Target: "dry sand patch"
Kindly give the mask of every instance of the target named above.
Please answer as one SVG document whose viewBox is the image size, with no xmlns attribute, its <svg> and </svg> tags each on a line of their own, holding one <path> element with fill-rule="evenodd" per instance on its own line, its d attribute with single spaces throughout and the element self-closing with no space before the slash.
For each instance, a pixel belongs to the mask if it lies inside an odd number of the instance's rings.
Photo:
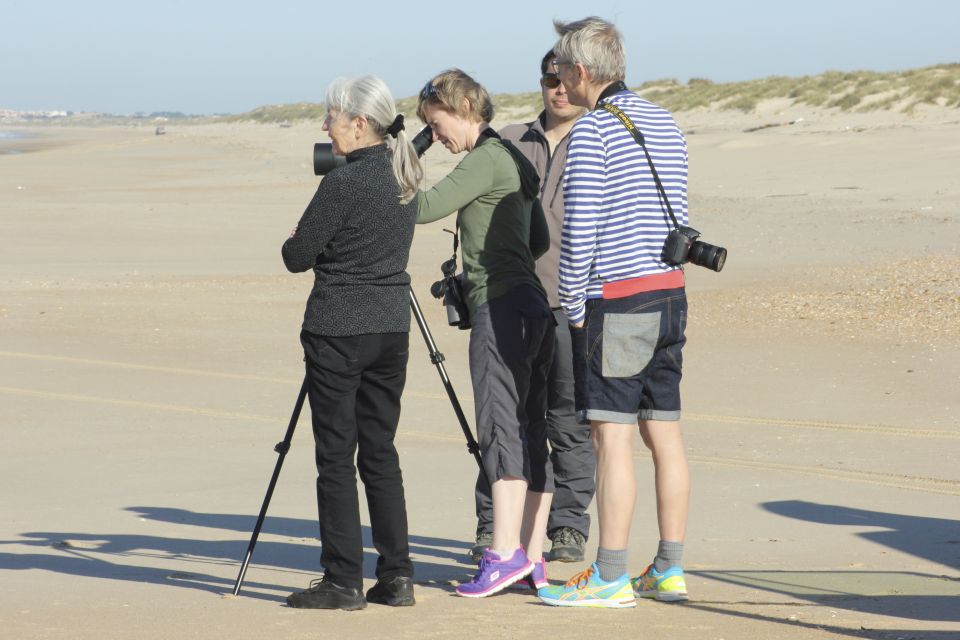
<svg viewBox="0 0 960 640">
<path fill-rule="evenodd" d="M 131 128 L 46 129 L 43 133 L 78 143 L 0 158 L 0 482 L 9 488 L 0 556 L 0 617 L 14 638 L 317 636 L 318 628 L 341 637 L 362 637 L 387 629 L 401 637 L 440 637 L 485 623 L 492 637 L 569 633 L 571 624 L 605 634 L 635 633 L 638 627 L 682 638 L 948 637 L 958 632 L 956 528 L 960 355 L 957 332 L 958 178 L 948 161 L 960 146 L 958 128 L 949 122 L 836 116 L 747 135 L 729 114 L 680 114 L 691 123 L 691 213 L 705 240 L 730 248 L 730 262 L 722 274 L 688 269 L 691 313 L 684 393 L 695 492 L 687 557 L 695 600 L 688 608 L 643 603 L 634 612 L 557 612 L 515 593 L 475 604 L 450 596 L 450 582 L 470 575 L 462 556 L 471 535 L 473 466 L 433 366 L 415 327 L 400 438 L 420 583 L 417 608 L 403 613 L 372 607 L 362 614 L 294 612 L 279 605 L 287 592 L 304 587 L 316 570 L 309 428 L 301 423 L 243 598 L 220 598 L 231 587 L 301 376 L 298 327 L 311 276 L 286 274 L 278 248 L 314 190 L 309 145 L 324 138 L 315 124 L 284 128 L 243 124 L 170 127 L 166 136 Z M 444 326 L 442 309 L 425 294 L 452 246 L 440 223 L 417 230 L 410 268 L 415 288 L 467 414 L 472 415 L 464 334 Z M 641 489 L 634 530 L 636 566 L 654 538 L 652 495 Z M 428 177 L 435 181 L 456 162 L 444 149 L 429 151 Z M 650 458 L 636 449 L 640 486 L 650 486 Z M 553 579 L 567 577 L 575 567 L 550 567 Z M 53 594 L 56 604 L 37 607 L 37 594 Z"/>
</svg>

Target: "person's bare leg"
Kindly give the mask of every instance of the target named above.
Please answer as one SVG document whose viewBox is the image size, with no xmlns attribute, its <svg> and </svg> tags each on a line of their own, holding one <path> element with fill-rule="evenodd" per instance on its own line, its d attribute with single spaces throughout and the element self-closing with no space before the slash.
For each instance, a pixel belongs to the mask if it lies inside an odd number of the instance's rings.
<svg viewBox="0 0 960 640">
<path fill-rule="evenodd" d="M 537 563 L 543 555 L 544 540 L 546 536 L 546 528 L 553 496 L 551 493 L 527 491 L 524 506 L 523 520 L 520 538 L 525 547 L 528 558 Z"/>
<path fill-rule="evenodd" d="M 685 538 L 688 515 L 690 487 L 690 478 L 687 457 L 680 422 L 674 421 L 641 420 L 639 430 L 643 441 L 653 455 L 658 520 L 660 537 L 664 541 L 683 542 Z"/>
<path fill-rule="evenodd" d="M 505 476 L 491 484 L 493 505 L 493 541 L 490 549 L 504 558 L 509 558 L 520 544 L 521 536 L 521 529 L 524 513 L 524 508 L 527 492 L 527 483 L 524 479 L 511 476 Z"/>
<path fill-rule="evenodd" d="M 592 425 L 592 437 L 597 459 L 596 496 L 599 525 L 599 546 L 606 549 L 623 550 L 627 548 L 635 503 L 636 491 L 633 457 L 633 434 L 637 425 L 598 422 L 594 421 Z"/>
</svg>

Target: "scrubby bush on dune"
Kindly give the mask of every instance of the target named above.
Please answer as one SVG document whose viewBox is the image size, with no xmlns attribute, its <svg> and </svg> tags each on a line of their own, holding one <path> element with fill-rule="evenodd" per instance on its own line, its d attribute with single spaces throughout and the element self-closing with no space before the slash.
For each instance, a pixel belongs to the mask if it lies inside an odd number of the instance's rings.
<svg viewBox="0 0 960 640">
<path fill-rule="evenodd" d="M 776 76 L 758 80 L 718 84 L 694 78 L 685 85 L 672 80 L 646 82 L 637 89 L 641 95 L 673 111 L 683 111 L 701 108 L 729 109 L 750 112 L 763 100 L 785 98 L 797 104 L 859 112 L 894 109 L 911 113 L 917 106 L 926 104 L 948 107 L 960 107 L 960 64 L 946 64 L 899 72 L 842 72 L 832 71 L 817 75 L 794 78 Z"/>
<path fill-rule="evenodd" d="M 921 105 L 935 105 L 960 109 L 960 64 L 945 64 L 899 72 L 856 71 L 852 72 L 829 71 L 815 76 L 792 77 L 774 76 L 758 80 L 724 83 L 718 83 L 702 78 L 692 78 L 685 84 L 672 78 L 647 81 L 634 88 L 640 95 L 672 111 L 679 112 L 701 109 L 735 110 L 750 113 L 764 100 L 786 99 L 796 104 L 858 112 L 882 110 L 894 110 L 909 113 Z M 325 117 L 324 105 L 309 103 L 262 107 L 230 119 L 270 123 L 319 120 Z M 498 94 L 492 97 L 499 113 L 518 119 L 534 117 L 542 108 L 539 91 L 515 94 Z M 416 119 L 416 96 L 398 99 L 398 108 L 407 118 Z"/>
</svg>

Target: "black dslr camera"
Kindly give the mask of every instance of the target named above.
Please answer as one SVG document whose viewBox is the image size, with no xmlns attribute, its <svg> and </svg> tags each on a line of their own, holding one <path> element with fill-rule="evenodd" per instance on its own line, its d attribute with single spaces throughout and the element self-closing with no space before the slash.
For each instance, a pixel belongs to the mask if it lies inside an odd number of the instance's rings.
<svg viewBox="0 0 960 640">
<path fill-rule="evenodd" d="M 671 230 L 666 239 L 662 254 L 663 261 L 671 265 L 678 266 L 688 262 L 719 272 L 722 270 L 728 253 L 725 248 L 709 244 L 698 240 L 701 233 L 691 227 L 679 225 Z"/>
<path fill-rule="evenodd" d="M 346 164 L 346 157 L 334 154 L 331 143 L 314 143 L 313 159 L 314 171 L 317 176 L 325 175 L 335 168 L 342 166 Z M 411 141 L 417 156 L 421 156 L 432 144 L 432 131 L 431 127 L 427 126 L 418 133 Z"/>
<path fill-rule="evenodd" d="M 457 264 L 455 256 L 441 264 L 442 279 L 435 282 L 430 286 L 430 291 L 434 298 L 443 300 L 447 313 L 448 324 L 463 330 L 471 328 L 468 308 L 465 301 L 465 297 L 463 289 L 462 274 L 456 274 Z"/>
</svg>

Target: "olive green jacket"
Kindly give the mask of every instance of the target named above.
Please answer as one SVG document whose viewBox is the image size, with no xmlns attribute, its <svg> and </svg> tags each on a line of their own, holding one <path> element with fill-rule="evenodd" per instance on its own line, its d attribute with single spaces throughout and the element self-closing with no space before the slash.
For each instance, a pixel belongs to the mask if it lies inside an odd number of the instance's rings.
<svg viewBox="0 0 960 640">
<path fill-rule="evenodd" d="M 470 312 L 474 313 L 480 305 L 507 292 L 518 285 L 527 284 L 546 294 L 535 272 L 535 260 L 549 249 L 549 233 L 543 210 L 538 198 L 539 180 L 536 170 L 515 147 L 496 138 L 485 138 L 465 157 L 451 173 L 432 188 L 419 194 L 417 224 L 436 221 L 456 212 L 460 235 L 465 291 Z"/>
</svg>

